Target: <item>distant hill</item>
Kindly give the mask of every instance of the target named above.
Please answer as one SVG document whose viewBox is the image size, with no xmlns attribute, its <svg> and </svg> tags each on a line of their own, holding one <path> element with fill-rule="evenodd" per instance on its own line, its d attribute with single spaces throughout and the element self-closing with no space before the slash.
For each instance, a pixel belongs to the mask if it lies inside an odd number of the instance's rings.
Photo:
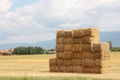
<svg viewBox="0 0 120 80">
<path fill-rule="evenodd" d="M 55 48 L 56 42 L 56 41 L 54 38 L 53 40 L 47 41 L 42 41 L 34 43 L 18 43 L 4 44 L 0 45 L 0 49 L 5 49 L 14 48 L 18 46 L 39 46 L 45 48 L 43 49 L 48 49 Z M 102 42 L 111 41 L 114 48 L 115 47 L 120 47 L 120 32 L 100 32 L 101 43 Z"/>
</svg>

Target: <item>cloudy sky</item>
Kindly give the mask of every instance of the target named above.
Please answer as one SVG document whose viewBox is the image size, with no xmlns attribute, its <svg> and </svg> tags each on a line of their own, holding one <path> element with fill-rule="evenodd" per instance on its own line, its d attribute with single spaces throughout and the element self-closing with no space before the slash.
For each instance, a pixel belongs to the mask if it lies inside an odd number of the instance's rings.
<svg viewBox="0 0 120 80">
<path fill-rule="evenodd" d="M 87 27 L 97 27 L 101 30 L 99 31 L 120 31 L 120 0 L 0 0 L 0 44 L 7 43 L 27 42 L 31 42 L 30 43 L 39 41 L 50 40 L 54 39 L 55 37 L 56 30 L 65 29 L 69 29 Z"/>
</svg>

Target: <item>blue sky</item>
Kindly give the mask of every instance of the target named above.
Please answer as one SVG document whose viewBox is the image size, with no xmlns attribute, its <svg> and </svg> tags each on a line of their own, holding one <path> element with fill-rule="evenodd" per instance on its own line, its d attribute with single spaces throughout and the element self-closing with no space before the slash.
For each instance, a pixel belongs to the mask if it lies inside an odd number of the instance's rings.
<svg viewBox="0 0 120 80">
<path fill-rule="evenodd" d="M 99 28 L 100 31 L 120 31 L 120 1 L 118 0 L 73 0 L 0 0 L 0 44 L 7 43 L 27 42 L 31 43 L 39 41 L 51 40 L 55 38 L 56 31 L 62 29 L 72 29 L 90 27 L 95 27 Z"/>
</svg>

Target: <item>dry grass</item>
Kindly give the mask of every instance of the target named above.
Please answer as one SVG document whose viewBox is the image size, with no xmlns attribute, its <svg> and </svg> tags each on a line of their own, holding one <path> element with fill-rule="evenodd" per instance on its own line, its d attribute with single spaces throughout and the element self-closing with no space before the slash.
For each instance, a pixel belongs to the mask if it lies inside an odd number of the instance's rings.
<svg viewBox="0 0 120 80">
<path fill-rule="evenodd" d="M 0 56 L 0 76 L 21 76 L 19 77 L 24 76 L 31 76 L 35 77 L 40 76 L 46 76 L 59 77 L 63 76 L 61 77 L 70 77 L 68 76 L 75 77 L 87 77 L 96 78 L 100 78 L 107 79 L 105 78 L 114 79 L 120 79 L 119 74 L 120 76 L 120 52 L 115 52 L 111 53 L 111 67 L 112 65 L 111 70 L 112 70 L 111 73 L 103 74 L 85 74 L 69 73 L 53 73 L 49 72 L 49 58 L 54 58 L 56 57 L 55 54 L 45 55 L 32 55 L 16 56 Z"/>
</svg>

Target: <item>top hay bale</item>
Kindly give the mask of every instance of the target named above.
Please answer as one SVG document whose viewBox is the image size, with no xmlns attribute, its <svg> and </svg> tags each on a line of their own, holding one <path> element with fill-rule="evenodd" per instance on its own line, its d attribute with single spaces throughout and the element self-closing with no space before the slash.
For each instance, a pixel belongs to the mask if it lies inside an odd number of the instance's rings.
<svg viewBox="0 0 120 80">
<path fill-rule="evenodd" d="M 86 36 L 94 37 L 99 38 L 99 30 L 96 28 L 89 28 L 85 29 L 79 29 L 73 30 L 73 38 L 80 38 Z"/>
<path fill-rule="evenodd" d="M 57 31 L 57 38 L 63 38 L 64 36 L 64 30 L 59 30 L 61 31 Z"/>
<path fill-rule="evenodd" d="M 72 30 L 68 30 L 64 31 L 64 38 L 68 38 L 72 37 Z"/>
</svg>

